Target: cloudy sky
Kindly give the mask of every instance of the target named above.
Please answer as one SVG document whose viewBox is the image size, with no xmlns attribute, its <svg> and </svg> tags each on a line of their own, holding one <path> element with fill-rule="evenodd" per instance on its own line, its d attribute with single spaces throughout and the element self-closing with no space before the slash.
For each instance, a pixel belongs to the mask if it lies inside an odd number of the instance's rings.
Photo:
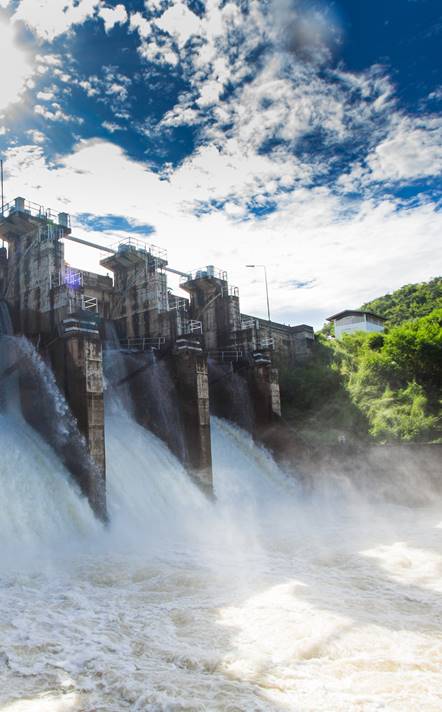
<svg viewBox="0 0 442 712">
<path fill-rule="evenodd" d="M 111 246 L 131 232 L 167 249 L 170 266 L 188 271 L 210 263 L 228 271 L 231 284 L 239 286 L 243 311 L 265 316 L 265 295 L 261 271 L 245 269 L 246 263 L 267 264 L 273 318 L 287 323 L 310 323 L 319 327 L 326 316 L 346 307 L 353 307 L 408 282 L 428 279 L 441 273 L 442 253 L 441 179 L 442 159 L 442 5 L 438 0 L 15 0 L 0 0 L 0 151 L 5 161 L 6 199 L 19 195 L 72 215 L 74 233 Z M 69 261 L 82 268 L 97 269 L 99 253 L 70 245 L 66 247 Z"/>
</svg>

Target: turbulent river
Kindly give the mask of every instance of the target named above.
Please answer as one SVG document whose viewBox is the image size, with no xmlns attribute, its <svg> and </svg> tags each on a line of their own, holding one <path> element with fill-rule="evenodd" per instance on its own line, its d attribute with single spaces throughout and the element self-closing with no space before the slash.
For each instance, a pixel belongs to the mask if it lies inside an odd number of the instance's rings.
<svg viewBox="0 0 442 712">
<path fill-rule="evenodd" d="M 0 537 L 0 711 L 5 712 L 115 712 L 147 710 L 327 710 L 440 710 L 442 706 L 442 507 L 426 478 L 412 473 L 405 486 L 419 490 L 419 499 L 393 497 L 359 475 L 353 479 L 331 472 L 306 489 L 285 473 L 237 427 L 216 419 L 212 422 L 216 503 L 205 499 L 161 441 L 138 426 L 129 416 L 115 408 L 107 420 L 107 455 L 110 526 L 99 524 L 48 445 L 13 412 L 0 415 Z"/>
</svg>

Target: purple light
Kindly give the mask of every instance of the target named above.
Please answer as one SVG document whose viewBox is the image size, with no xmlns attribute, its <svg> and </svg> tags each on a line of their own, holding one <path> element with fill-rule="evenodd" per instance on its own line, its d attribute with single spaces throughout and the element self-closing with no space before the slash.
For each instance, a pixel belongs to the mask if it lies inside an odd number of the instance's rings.
<svg viewBox="0 0 442 712">
<path fill-rule="evenodd" d="M 75 270 L 69 268 L 65 268 L 64 277 L 64 283 L 70 288 L 75 289 L 79 289 L 82 285 L 81 273 Z"/>
</svg>

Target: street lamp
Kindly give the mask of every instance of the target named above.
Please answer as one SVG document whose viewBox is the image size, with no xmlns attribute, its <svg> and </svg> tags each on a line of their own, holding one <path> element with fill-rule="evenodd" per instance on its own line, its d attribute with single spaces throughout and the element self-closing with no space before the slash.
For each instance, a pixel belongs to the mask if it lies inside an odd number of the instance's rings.
<svg viewBox="0 0 442 712">
<path fill-rule="evenodd" d="M 250 264 L 245 266 L 248 268 L 262 268 L 264 271 L 264 273 L 266 292 L 267 309 L 268 321 L 269 339 L 273 338 L 272 337 L 271 330 L 271 319 L 270 315 L 269 296 L 268 288 L 267 271 L 265 265 L 258 265 Z"/>
</svg>

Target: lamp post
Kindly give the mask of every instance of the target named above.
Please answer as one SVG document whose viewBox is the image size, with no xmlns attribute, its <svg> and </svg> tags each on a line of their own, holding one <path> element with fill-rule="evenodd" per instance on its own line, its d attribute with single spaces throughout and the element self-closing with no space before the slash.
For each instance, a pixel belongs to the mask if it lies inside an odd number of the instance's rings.
<svg viewBox="0 0 442 712">
<path fill-rule="evenodd" d="M 271 332 L 271 319 L 270 315 L 269 296 L 268 288 L 267 271 L 265 265 L 258 265 L 250 264 L 245 266 L 248 268 L 261 268 L 264 270 L 264 274 L 266 291 L 267 311 L 268 319 L 268 323 L 269 339 L 273 338 L 272 337 Z"/>
</svg>

